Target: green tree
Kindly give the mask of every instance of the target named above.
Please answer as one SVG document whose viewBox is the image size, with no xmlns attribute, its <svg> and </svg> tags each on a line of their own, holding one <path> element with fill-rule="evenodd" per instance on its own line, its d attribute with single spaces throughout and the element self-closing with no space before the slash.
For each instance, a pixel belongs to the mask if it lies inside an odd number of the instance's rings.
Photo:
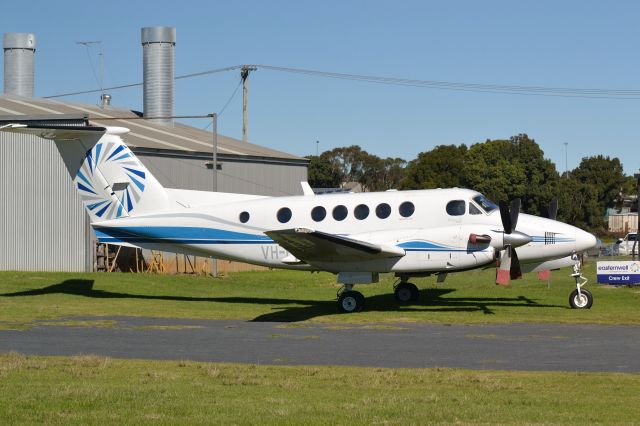
<svg viewBox="0 0 640 426">
<path fill-rule="evenodd" d="M 605 229 L 606 225 L 604 220 L 606 209 L 615 207 L 620 200 L 620 195 L 630 190 L 632 184 L 630 179 L 624 175 L 622 164 L 618 158 L 612 158 L 600 155 L 596 156 L 583 158 L 579 166 L 570 172 L 568 178 L 561 179 L 559 188 L 562 195 L 559 199 L 559 217 L 574 225 L 596 231 Z"/>
<path fill-rule="evenodd" d="M 343 180 L 343 178 L 339 171 L 329 160 L 325 155 L 315 156 L 311 155 L 306 157 L 306 158 L 310 160 L 308 168 L 308 181 L 311 187 L 316 188 L 335 188 L 339 187 Z"/>
<path fill-rule="evenodd" d="M 438 188 L 457 187 L 466 186 L 464 159 L 468 148 L 464 145 L 457 146 L 453 145 L 440 145 L 429 151 L 419 153 L 417 158 L 409 162 L 405 170 L 405 176 L 400 185 L 402 189 L 415 189 Z"/>
<path fill-rule="evenodd" d="M 508 140 L 488 140 L 483 143 L 472 145 L 467 151 L 465 158 L 465 166 L 466 184 L 471 188 L 483 193 L 488 197 L 496 201 L 513 199 L 517 197 L 521 198 L 523 211 L 533 214 L 541 214 L 551 199 L 556 195 L 557 185 L 559 177 L 554 164 L 549 160 L 544 158 L 544 154 L 536 142 L 525 134 L 521 134 L 512 137 Z"/>
<path fill-rule="evenodd" d="M 323 152 L 321 156 L 325 158 L 332 166 L 336 174 L 342 177 L 342 182 L 359 182 L 362 178 L 364 171 L 364 165 L 366 158 L 369 154 L 361 149 L 360 146 L 352 145 L 353 146 L 334 148 L 333 150 Z"/>
<path fill-rule="evenodd" d="M 404 168 L 407 162 L 400 158 L 392 158 L 382 159 L 363 150 L 357 145 L 346 147 L 341 147 L 328 151 L 323 152 L 320 156 L 307 156 L 310 160 L 309 171 L 309 182 L 312 187 L 338 187 L 347 182 L 358 182 L 361 186 L 363 191 L 380 191 L 398 187 L 400 182 L 404 175 Z"/>
</svg>

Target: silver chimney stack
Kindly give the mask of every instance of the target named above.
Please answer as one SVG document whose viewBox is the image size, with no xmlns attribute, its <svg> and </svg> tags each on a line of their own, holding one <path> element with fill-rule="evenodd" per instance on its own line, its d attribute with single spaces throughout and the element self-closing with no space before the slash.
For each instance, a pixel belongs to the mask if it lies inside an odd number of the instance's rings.
<svg viewBox="0 0 640 426">
<path fill-rule="evenodd" d="M 173 116 L 174 92 L 174 50 L 176 38 L 176 27 L 146 27 L 141 29 L 141 38 L 143 49 L 143 90 L 144 94 L 143 117 L 168 117 Z M 169 125 L 173 125 L 173 119 L 154 119 L 153 121 Z"/>
<path fill-rule="evenodd" d="M 34 74 L 35 52 L 36 42 L 35 35 L 31 33 L 4 33 L 4 93 L 7 94 L 28 97 L 33 97 L 34 87 Z"/>
</svg>

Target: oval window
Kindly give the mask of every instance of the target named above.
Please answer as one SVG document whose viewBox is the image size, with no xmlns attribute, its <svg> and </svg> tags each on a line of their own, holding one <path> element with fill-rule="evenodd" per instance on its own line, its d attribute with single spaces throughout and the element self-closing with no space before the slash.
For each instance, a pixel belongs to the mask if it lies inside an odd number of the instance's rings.
<svg viewBox="0 0 640 426">
<path fill-rule="evenodd" d="M 245 223 L 248 222 L 249 218 L 250 218 L 250 214 L 248 212 L 244 211 L 240 213 L 239 218 L 239 219 L 241 223 Z"/>
<path fill-rule="evenodd" d="M 348 209 L 343 205 L 337 205 L 333 210 L 332 214 L 334 219 L 338 221 L 342 221 L 343 220 L 347 217 L 348 213 Z"/>
<path fill-rule="evenodd" d="M 411 202 L 407 201 L 400 204 L 399 208 L 399 212 L 402 217 L 409 217 L 414 214 L 415 209 L 415 205 Z"/>
<path fill-rule="evenodd" d="M 278 221 L 282 223 L 286 223 L 290 220 L 292 216 L 292 212 L 289 208 L 285 207 L 284 207 L 277 211 L 277 217 Z"/>
<path fill-rule="evenodd" d="M 314 221 L 319 222 L 325 219 L 326 215 L 326 210 L 324 207 L 320 206 L 315 206 L 311 211 L 311 216 Z"/>
<path fill-rule="evenodd" d="M 453 200 L 449 202 L 448 202 L 446 206 L 446 211 L 449 215 L 453 216 L 457 216 L 464 215 L 465 213 L 465 201 L 463 200 Z"/>
<path fill-rule="evenodd" d="M 354 210 L 354 215 L 358 220 L 362 220 L 368 217 L 370 211 L 368 206 L 363 204 L 359 204 L 361 205 L 356 206 Z"/>
<path fill-rule="evenodd" d="M 376 208 L 376 213 L 377 217 L 381 219 L 385 219 L 389 217 L 391 213 L 391 207 L 386 203 L 380 203 Z"/>
</svg>

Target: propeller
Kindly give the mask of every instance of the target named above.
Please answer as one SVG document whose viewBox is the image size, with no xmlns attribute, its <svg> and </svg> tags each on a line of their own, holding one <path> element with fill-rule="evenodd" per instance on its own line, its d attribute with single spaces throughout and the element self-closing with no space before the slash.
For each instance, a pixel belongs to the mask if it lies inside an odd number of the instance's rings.
<svg viewBox="0 0 640 426">
<path fill-rule="evenodd" d="M 496 272 L 496 284 L 509 285 L 510 279 L 518 279 L 522 277 L 521 266 L 515 248 L 529 243 L 532 239 L 530 236 L 516 230 L 521 203 L 521 199 L 517 198 L 508 203 L 502 200 L 499 204 L 500 212 L 503 228 L 503 244 L 504 248 L 500 254 L 500 264 Z"/>
<path fill-rule="evenodd" d="M 505 234 L 511 234 L 513 230 L 515 230 L 517 223 L 521 202 L 520 198 L 515 198 L 509 205 L 504 201 L 499 202 L 500 213 Z"/>
<path fill-rule="evenodd" d="M 558 199 L 555 197 L 553 197 L 550 202 L 548 212 L 548 217 L 549 219 L 556 220 L 558 208 Z"/>
</svg>

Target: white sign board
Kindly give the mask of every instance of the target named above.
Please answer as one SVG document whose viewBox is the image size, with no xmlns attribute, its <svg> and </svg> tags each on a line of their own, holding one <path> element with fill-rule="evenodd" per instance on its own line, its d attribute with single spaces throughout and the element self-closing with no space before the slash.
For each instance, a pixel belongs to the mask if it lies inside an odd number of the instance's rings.
<svg viewBox="0 0 640 426">
<path fill-rule="evenodd" d="M 640 261 L 602 261 L 597 263 L 597 283 L 619 285 L 640 284 Z"/>
</svg>

